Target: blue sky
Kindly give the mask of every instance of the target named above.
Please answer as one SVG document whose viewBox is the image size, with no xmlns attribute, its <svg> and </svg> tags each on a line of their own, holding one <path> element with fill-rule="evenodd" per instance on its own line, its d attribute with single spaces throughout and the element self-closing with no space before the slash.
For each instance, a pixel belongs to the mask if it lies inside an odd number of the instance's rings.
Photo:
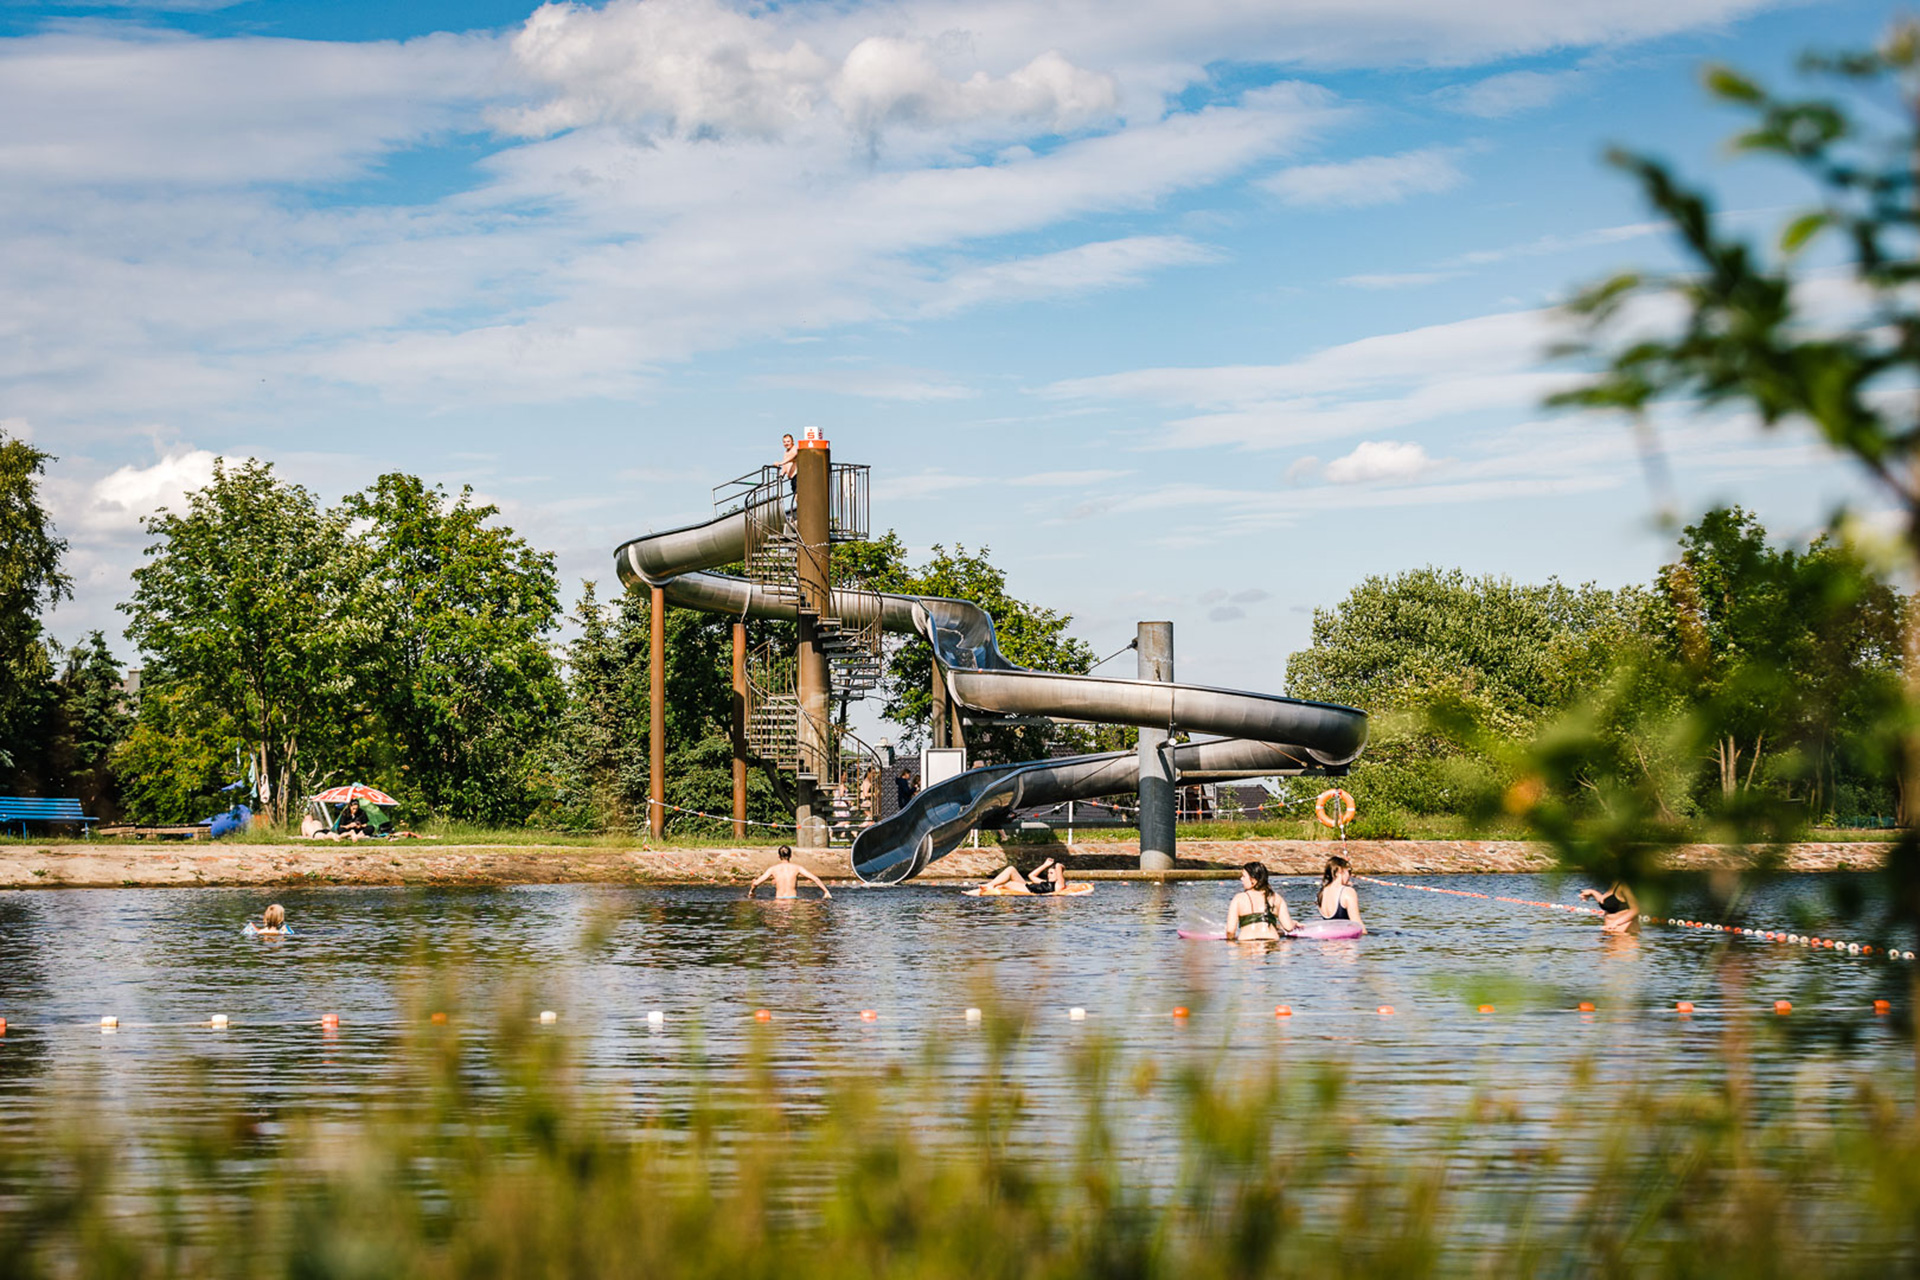
<svg viewBox="0 0 1920 1280">
<path fill-rule="evenodd" d="M 773 457 L 781 431 L 819 425 L 842 460 L 872 463 L 874 520 L 912 545 L 990 545 L 1018 594 L 1070 611 L 1097 652 L 1125 643 L 1137 618 L 1172 618 L 1181 678 L 1274 690 L 1311 620 L 1363 576 L 1435 564 L 1531 579 L 1644 582 L 1667 551 L 1629 436 L 1618 423 L 1543 413 L 1539 398 L 1567 375 L 1542 360 L 1557 300 L 1614 268 L 1667 262 L 1667 243 L 1599 152 L 1612 141 L 1648 149 L 1708 178 L 1755 234 L 1770 234 L 1805 191 L 1720 147 L 1735 121 L 1706 105 L 1696 73 L 1710 59 L 1782 79 L 1803 47 L 1868 44 L 1892 15 L 1885 5 L 1646 0 L 1066 3 L 936 0 L 738 7 L 711 0 L 642 0 L 601 5 L 262 3 L 0 4 L 0 295 L 0 422 L 60 456 L 47 489 L 72 551 L 78 596 L 51 619 L 57 635 L 115 628 L 142 542 L 137 519 L 205 477 L 214 455 L 263 457 L 330 500 L 392 468 L 475 489 L 561 562 L 569 600 L 626 536 L 702 516 L 711 486 Z M 1802 435 L 1675 417 L 1662 426 L 1682 513 L 1737 497 L 1784 534 L 1804 535 L 1861 490 Z"/>
</svg>

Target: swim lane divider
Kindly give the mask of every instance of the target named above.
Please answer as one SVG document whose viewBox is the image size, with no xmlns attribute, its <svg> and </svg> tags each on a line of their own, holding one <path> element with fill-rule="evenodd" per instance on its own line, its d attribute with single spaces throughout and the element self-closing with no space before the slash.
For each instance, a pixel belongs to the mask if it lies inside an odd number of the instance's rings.
<svg viewBox="0 0 1920 1280">
<path fill-rule="evenodd" d="M 1696 929 L 1722 933 L 1751 940 L 1798 945 L 1849 955 L 1882 956 L 1888 959 L 1915 960 L 1915 953 L 1891 947 L 1877 947 L 1869 944 L 1710 922 L 1643 915 L 1639 919 L 1643 923 Z M 1597 916 L 1606 914 L 1597 908 L 1495 895 L 1470 891 L 1394 882 L 1367 876 L 1353 878 L 1377 886 L 1494 901 Z"/>
</svg>

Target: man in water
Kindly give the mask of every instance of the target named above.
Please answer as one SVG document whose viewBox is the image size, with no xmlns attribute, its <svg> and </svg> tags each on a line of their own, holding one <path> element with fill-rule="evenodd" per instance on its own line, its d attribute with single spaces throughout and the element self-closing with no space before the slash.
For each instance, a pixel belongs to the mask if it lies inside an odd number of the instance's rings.
<svg viewBox="0 0 1920 1280">
<path fill-rule="evenodd" d="M 773 880 L 776 890 L 775 899 L 798 899 L 797 887 L 800 877 L 804 876 L 820 889 L 824 899 L 830 899 L 832 895 L 822 881 L 810 871 L 791 862 L 792 850 L 787 846 L 781 846 L 777 851 L 777 861 L 753 881 L 747 896 L 751 899 L 758 886 L 769 879 Z"/>
</svg>

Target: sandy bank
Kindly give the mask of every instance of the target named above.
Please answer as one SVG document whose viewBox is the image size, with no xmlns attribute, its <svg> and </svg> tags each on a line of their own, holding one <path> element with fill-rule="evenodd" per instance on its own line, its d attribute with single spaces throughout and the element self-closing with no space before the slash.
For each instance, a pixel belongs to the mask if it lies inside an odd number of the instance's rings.
<svg viewBox="0 0 1920 1280">
<path fill-rule="evenodd" d="M 275 845 L 131 844 L 77 841 L 0 847 L 0 888 L 337 885 L 501 885 L 551 883 L 687 884 L 744 883 L 773 859 L 769 848 L 630 849 L 557 846 L 463 846 L 298 844 Z M 1358 871 L 1376 875 L 1546 871 L 1554 865 L 1544 845 L 1496 841 L 1354 841 L 1346 849 Z M 1329 841 L 1197 841 L 1183 842 L 1174 878 L 1214 878 L 1256 857 L 1281 875 L 1316 875 L 1334 844 Z M 1890 846 L 1883 843 L 1823 843 L 1792 846 L 1786 866 L 1798 872 L 1877 868 Z M 1070 864 L 1076 873 L 1095 878 L 1138 878 L 1136 846 L 1105 843 L 1078 847 Z M 961 850 L 937 863 L 929 879 L 984 878 L 1005 863 L 999 849 Z M 1738 854 L 1713 846 L 1688 846 L 1674 855 L 1676 864 L 1702 869 L 1740 865 Z M 799 859 L 825 878 L 852 878 L 845 849 Z M 1023 866 L 1044 857 L 1044 850 L 1015 850 Z"/>
</svg>

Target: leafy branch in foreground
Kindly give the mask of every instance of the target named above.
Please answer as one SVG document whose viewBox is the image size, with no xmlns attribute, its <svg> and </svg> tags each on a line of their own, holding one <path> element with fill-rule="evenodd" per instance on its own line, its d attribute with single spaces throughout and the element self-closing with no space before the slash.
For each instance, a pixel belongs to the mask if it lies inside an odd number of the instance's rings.
<svg viewBox="0 0 1920 1280">
<path fill-rule="evenodd" d="M 1601 373 L 1553 399 L 1558 405 L 1625 412 L 1644 431 L 1649 411 L 1660 401 L 1747 412 L 1769 427 L 1800 424 L 1863 469 L 1898 508 L 1904 522 L 1903 558 L 1909 566 L 1920 562 L 1920 408 L 1910 389 L 1920 373 L 1920 256 L 1920 196 L 1913 159 L 1920 142 L 1920 26 L 1903 21 L 1876 50 L 1804 58 L 1803 70 L 1834 92 L 1808 97 L 1781 96 L 1729 68 L 1711 66 L 1704 77 L 1710 94 L 1748 117 L 1732 143 L 1737 152 L 1787 164 L 1820 192 L 1819 204 L 1788 219 L 1773 250 L 1761 250 L 1731 230 L 1708 197 L 1652 158 L 1616 150 L 1609 159 L 1637 180 L 1647 200 L 1675 231 L 1686 267 L 1678 272 L 1621 274 L 1590 287 L 1568 306 L 1587 334 L 1562 353 L 1600 359 Z M 1909 604 L 1900 622 L 1904 694 L 1878 710 L 1879 736 L 1893 744 L 1906 830 L 1890 863 L 1890 909 L 1906 919 L 1920 919 L 1920 844 L 1912 827 L 1920 809 L 1920 638 Z M 1764 814 L 1736 826 L 1742 839 L 1768 839 Z M 1543 828 L 1565 852 L 1578 857 L 1580 840 Z M 1899 123 L 1884 130 L 1862 122 L 1887 115 Z M 1817 247 L 1830 256 L 1816 267 L 1809 258 Z"/>
</svg>

